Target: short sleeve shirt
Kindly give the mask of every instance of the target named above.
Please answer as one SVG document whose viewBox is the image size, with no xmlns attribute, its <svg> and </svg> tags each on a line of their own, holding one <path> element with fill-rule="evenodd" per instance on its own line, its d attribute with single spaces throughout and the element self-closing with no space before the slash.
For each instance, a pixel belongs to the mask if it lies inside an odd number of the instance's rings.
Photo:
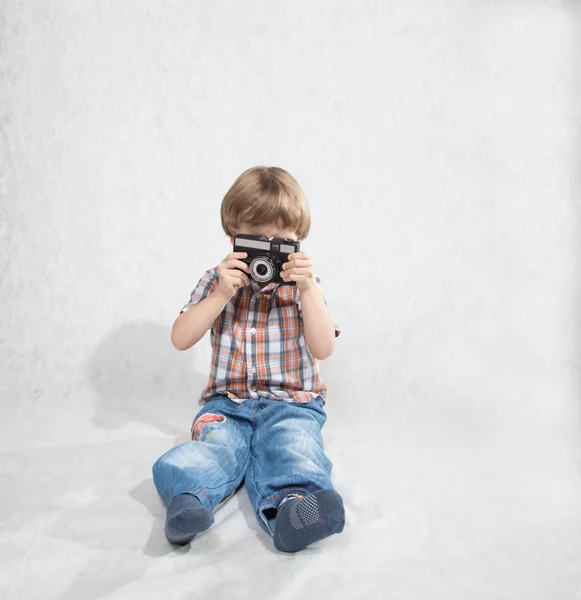
<svg viewBox="0 0 581 600">
<path fill-rule="evenodd" d="M 211 327 L 212 362 L 210 376 L 198 404 L 203 405 L 216 394 L 224 395 L 239 403 L 245 400 L 262 397 L 294 403 L 307 403 L 320 396 L 325 400 L 327 389 L 320 376 L 318 363 L 309 350 L 304 337 L 304 324 L 301 312 L 300 292 L 296 285 L 272 283 L 262 287 L 251 279 L 251 286 L 242 286 L 226 305 Z M 192 292 L 188 303 L 182 308 L 182 312 L 187 311 L 213 293 L 218 286 L 218 266 L 204 273 Z M 334 320 L 336 337 L 341 333 Z M 316 277 L 318 286 L 321 280 Z"/>
</svg>

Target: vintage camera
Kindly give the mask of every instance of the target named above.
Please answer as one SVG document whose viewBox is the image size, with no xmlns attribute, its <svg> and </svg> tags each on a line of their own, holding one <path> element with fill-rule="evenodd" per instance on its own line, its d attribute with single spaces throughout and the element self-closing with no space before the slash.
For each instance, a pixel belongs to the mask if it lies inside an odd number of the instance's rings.
<svg viewBox="0 0 581 600">
<path fill-rule="evenodd" d="M 247 257 L 241 260 L 249 265 L 250 278 L 264 286 L 272 282 L 284 284 L 295 284 L 294 280 L 286 283 L 280 276 L 283 264 L 288 261 L 288 255 L 300 251 L 300 243 L 290 239 L 275 238 L 246 234 L 240 234 L 235 237 L 233 252 L 247 252 Z"/>
</svg>

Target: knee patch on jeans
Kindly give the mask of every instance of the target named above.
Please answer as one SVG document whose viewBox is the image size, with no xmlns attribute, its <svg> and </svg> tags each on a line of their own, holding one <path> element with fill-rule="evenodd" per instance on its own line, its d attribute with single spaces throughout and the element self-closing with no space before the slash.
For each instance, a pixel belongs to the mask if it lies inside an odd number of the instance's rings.
<svg viewBox="0 0 581 600">
<path fill-rule="evenodd" d="M 226 417 L 222 415 L 210 413 L 205 413 L 193 422 L 191 430 L 192 437 L 192 441 L 200 441 L 202 437 L 202 433 L 205 427 L 212 424 L 217 423 L 222 423 L 226 421 Z"/>
</svg>

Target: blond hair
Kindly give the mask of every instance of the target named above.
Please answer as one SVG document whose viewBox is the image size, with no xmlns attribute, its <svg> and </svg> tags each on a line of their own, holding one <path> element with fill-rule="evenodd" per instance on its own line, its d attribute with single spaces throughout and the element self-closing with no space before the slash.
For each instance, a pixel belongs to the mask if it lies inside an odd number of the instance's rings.
<svg viewBox="0 0 581 600">
<path fill-rule="evenodd" d="M 248 169 L 239 176 L 224 197 L 221 207 L 221 220 L 223 229 L 228 236 L 233 237 L 238 233 L 237 228 L 243 223 L 251 225 L 274 224 L 280 228 L 294 230 L 299 241 L 305 239 L 309 232 L 311 223 L 310 210 L 305 196 L 295 178 L 282 168 L 274 167 L 257 166 Z"/>
</svg>

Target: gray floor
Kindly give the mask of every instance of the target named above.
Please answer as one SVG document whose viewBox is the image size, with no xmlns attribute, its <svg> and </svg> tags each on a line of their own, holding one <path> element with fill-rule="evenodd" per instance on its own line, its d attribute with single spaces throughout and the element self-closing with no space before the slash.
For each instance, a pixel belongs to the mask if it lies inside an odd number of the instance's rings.
<svg viewBox="0 0 581 600">
<path fill-rule="evenodd" d="M 164 510 L 149 473 L 153 462 L 164 450 L 188 438 L 185 426 L 193 412 L 188 398 L 166 384 L 179 378 L 178 365 L 185 365 L 185 355 L 163 350 L 162 327 L 134 325 L 133 360 L 117 366 L 108 358 L 112 344 L 85 367 L 84 376 L 40 355 L 0 356 L 5 367 L 2 393 L 12 399 L 1 428 L 2 457 L 1 597 L 8 599 L 184 598 L 202 594 L 221 598 L 274 597 L 278 598 L 365 597 L 416 599 L 572 599 L 581 598 L 581 517 L 578 472 L 565 470 L 569 451 L 565 444 L 552 444 L 553 458 L 547 459 L 547 438 L 528 444 L 517 428 L 500 427 L 501 420 L 468 409 L 439 414 L 428 404 L 444 405 L 434 394 L 423 400 L 409 390 L 400 392 L 405 401 L 396 403 L 386 395 L 359 407 L 343 398 L 329 401 L 329 420 L 325 429 L 328 452 L 335 464 L 334 481 L 345 500 L 348 522 L 344 532 L 295 555 L 279 554 L 254 518 L 244 489 L 217 511 L 215 525 L 186 548 L 171 547 L 163 536 Z M 115 377 L 125 402 L 99 380 L 104 371 Z M 328 366 L 328 377 L 340 391 L 343 377 Z M 124 328 L 116 342 L 123 344 Z M 525 419 L 519 427 L 532 427 Z"/>
</svg>

